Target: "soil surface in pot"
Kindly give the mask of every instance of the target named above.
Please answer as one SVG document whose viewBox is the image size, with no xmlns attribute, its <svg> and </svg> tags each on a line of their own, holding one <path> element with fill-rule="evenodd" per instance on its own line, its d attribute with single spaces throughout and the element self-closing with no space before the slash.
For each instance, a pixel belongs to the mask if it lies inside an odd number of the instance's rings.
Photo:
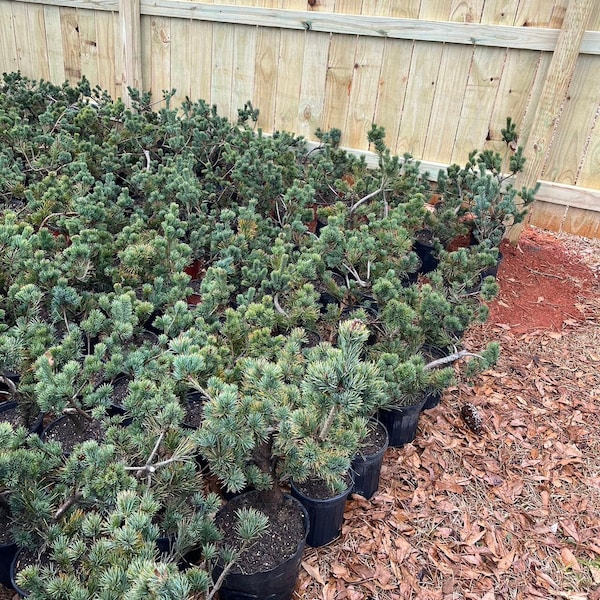
<svg viewBox="0 0 600 600">
<path fill-rule="evenodd" d="M 366 437 L 361 443 L 358 454 L 362 456 L 367 456 L 375 454 L 386 444 L 386 432 L 383 426 L 377 422 L 377 423 L 368 423 L 368 432 Z"/>
<path fill-rule="evenodd" d="M 330 486 L 324 481 L 319 479 L 313 478 L 300 483 L 294 482 L 295 488 L 311 499 L 324 500 L 332 498 L 339 495 L 342 492 L 333 492 Z M 352 485 L 352 481 L 351 476 L 347 475 L 345 476 L 346 488 Z"/>
<path fill-rule="evenodd" d="M 101 422 L 97 420 L 81 420 L 80 425 L 81 429 L 78 429 L 73 421 L 69 418 L 64 418 L 60 422 L 52 424 L 52 428 L 45 431 L 45 439 L 48 441 L 58 441 L 62 443 L 63 452 L 70 453 L 77 444 L 89 440 L 102 440 L 104 436 L 104 430 Z"/>
<path fill-rule="evenodd" d="M 18 406 L 0 411 L 0 421 L 8 422 L 15 428 L 24 424 L 18 409 Z M 39 419 L 39 413 L 38 416 L 31 420 L 31 424 L 35 424 L 35 420 Z"/>
<path fill-rule="evenodd" d="M 207 398 L 196 392 L 192 392 L 185 395 L 183 408 L 185 412 L 184 421 L 184 425 L 194 428 L 198 428 L 202 421 L 202 414 L 203 406 Z"/>
<path fill-rule="evenodd" d="M 297 551 L 300 541 L 304 538 L 305 530 L 303 514 L 291 498 L 286 498 L 282 506 L 272 513 L 260 500 L 258 493 L 249 493 L 236 497 L 227 503 L 216 516 L 215 523 L 223 535 L 223 545 L 236 547 L 238 540 L 236 533 L 236 513 L 238 509 L 250 508 L 258 510 L 267 516 L 269 520 L 268 530 L 247 550 L 241 555 L 240 559 L 232 569 L 232 573 L 240 573 L 249 574 L 271 570 L 293 555 Z"/>
<path fill-rule="evenodd" d="M 123 406 L 123 401 L 126 397 L 128 393 L 131 380 L 127 377 L 118 377 L 113 383 L 113 387 L 112 398 L 113 404 L 119 406 Z"/>
</svg>

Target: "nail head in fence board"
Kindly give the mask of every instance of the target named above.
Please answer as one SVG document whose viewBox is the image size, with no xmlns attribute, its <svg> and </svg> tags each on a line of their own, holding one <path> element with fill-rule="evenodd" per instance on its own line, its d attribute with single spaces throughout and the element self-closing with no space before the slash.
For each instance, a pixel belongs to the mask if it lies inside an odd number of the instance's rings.
<svg viewBox="0 0 600 600">
<path fill-rule="evenodd" d="M 575 69 L 582 38 L 595 0 L 571 0 L 568 5 L 563 24 L 553 55 L 532 128 L 524 147 L 524 154 L 527 158 L 523 172 L 517 176 L 516 185 L 519 189 L 523 186 L 533 186 L 542 173 L 555 127 Z M 516 244 L 524 226 L 523 222 L 511 229 L 509 236 L 511 243 Z"/>
</svg>

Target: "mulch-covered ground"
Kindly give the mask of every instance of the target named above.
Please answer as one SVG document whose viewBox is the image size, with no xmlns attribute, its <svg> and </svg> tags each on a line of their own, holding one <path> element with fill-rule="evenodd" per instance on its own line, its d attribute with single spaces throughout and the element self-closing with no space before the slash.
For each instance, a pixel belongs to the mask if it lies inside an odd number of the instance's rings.
<svg viewBox="0 0 600 600">
<path fill-rule="evenodd" d="M 324 548 L 306 549 L 294 598 L 305 600 L 510 600 L 547 599 L 600 600 L 600 242 L 547 234 L 528 227 L 516 248 L 506 247 L 499 275 L 501 293 L 491 306 L 490 321 L 468 333 L 465 345 L 474 352 L 491 340 L 499 340 L 503 351 L 498 365 L 471 384 L 462 380 L 445 394 L 440 406 L 422 415 L 415 443 L 386 452 L 380 490 L 369 502 L 355 495 L 348 503 L 342 537 Z M 461 418 L 461 407 L 472 402 L 483 420 L 482 432 L 476 435 Z"/>
<path fill-rule="evenodd" d="M 342 537 L 327 547 L 307 550 L 295 598 L 333 600 L 418 600 L 600 599 L 600 243 L 573 237 L 558 237 L 527 228 L 517 248 L 504 247 L 504 258 L 499 275 L 501 293 L 491 307 L 490 321 L 470 332 L 465 341 L 473 352 L 493 339 L 501 342 L 502 354 L 498 365 L 470 385 L 463 381 L 445 394 L 441 404 L 421 417 L 416 442 L 403 448 L 387 450 L 379 493 L 368 502 L 356 496 L 348 503 Z M 484 421 L 480 436 L 472 432 L 461 417 L 461 407 L 472 402 Z"/>
</svg>

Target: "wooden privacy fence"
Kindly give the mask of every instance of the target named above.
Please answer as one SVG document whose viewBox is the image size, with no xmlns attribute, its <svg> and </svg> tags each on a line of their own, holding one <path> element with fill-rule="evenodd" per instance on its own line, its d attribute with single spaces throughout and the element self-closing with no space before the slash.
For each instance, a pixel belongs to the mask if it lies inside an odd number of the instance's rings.
<svg viewBox="0 0 600 600">
<path fill-rule="evenodd" d="M 30 78 L 75 82 L 84 76 L 116 97 L 127 97 L 127 86 L 150 91 L 159 107 L 163 90 L 176 89 L 174 104 L 188 96 L 216 104 L 220 114 L 236 119 L 238 109 L 249 99 L 260 110 L 259 125 L 264 131 L 289 130 L 313 140 L 315 129 L 341 128 L 343 146 L 368 154 L 367 132 L 373 122 L 386 128 L 386 143 L 395 154 L 411 153 L 432 173 L 450 162 L 464 163 L 471 149 L 502 148 L 500 131 L 509 115 L 519 124 L 520 140 L 530 161 L 521 182 L 543 181 L 532 216 L 532 224 L 600 238 L 600 2 L 589 0 L 231 0 L 226 6 L 205 0 L 0 0 L 0 69 L 4 72 L 19 70 Z"/>
</svg>

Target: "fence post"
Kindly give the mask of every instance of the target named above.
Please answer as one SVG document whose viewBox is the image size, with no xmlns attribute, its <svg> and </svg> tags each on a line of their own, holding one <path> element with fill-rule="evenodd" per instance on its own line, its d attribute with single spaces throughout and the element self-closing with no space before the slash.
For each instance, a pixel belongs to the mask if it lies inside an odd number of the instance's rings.
<svg viewBox="0 0 600 600">
<path fill-rule="evenodd" d="M 141 54 L 141 21 L 140 0 L 119 0 L 119 21 L 121 38 L 122 58 L 122 73 L 121 77 L 123 100 L 126 106 L 131 106 L 131 99 L 128 92 L 127 87 L 143 90 L 142 83 Z"/>
<path fill-rule="evenodd" d="M 577 61 L 582 40 L 595 0 L 569 0 L 563 23 L 552 58 L 531 128 L 524 145 L 524 154 L 527 158 L 523 171 L 517 175 L 515 183 L 518 190 L 523 186 L 533 187 L 540 178 L 548 153 L 554 129 L 558 121 L 561 108 L 565 100 Z M 511 243 L 515 246 L 526 223 L 524 222 L 513 226 L 508 236 Z"/>
</svg>

